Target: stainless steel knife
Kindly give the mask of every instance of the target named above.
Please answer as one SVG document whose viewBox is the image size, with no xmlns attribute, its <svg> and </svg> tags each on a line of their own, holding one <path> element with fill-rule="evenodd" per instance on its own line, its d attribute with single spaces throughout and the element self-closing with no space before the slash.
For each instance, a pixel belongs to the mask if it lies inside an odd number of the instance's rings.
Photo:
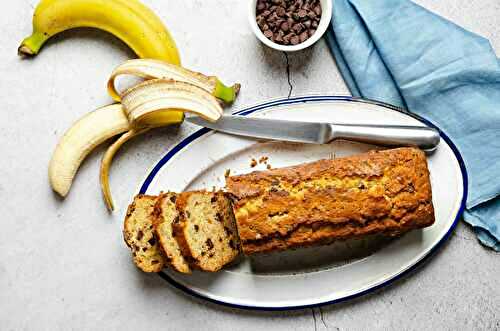
<svg viewBox="0 0 500 331">
<path fill-rule="evenodd" d="M 337 139 L 342 139 L 386 146 L 416 146 L 424 150 L 430 151 L 435 149 L 439 143 L 440 136 L 438 131 L 430 127 L 361 124 L 347 124 L 291 121 L 248 117 L 233 115 L 224 115 L 218 121 L 213 123 L 196 116 L 187 117 L 186 120 L 192 123 L 215 130 L 232 134 L 267 139 L 295 142 L 324 144 Z"/>
</svg>

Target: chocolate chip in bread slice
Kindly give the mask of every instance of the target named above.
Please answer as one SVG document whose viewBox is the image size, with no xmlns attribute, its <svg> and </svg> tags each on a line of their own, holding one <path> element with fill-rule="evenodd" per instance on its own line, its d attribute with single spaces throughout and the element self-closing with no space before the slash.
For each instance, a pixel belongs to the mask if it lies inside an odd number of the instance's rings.
<svg viewBox="0 0 500 331">
<path fill-rule="evenodd" d="M 159 272 L 165 267 L 165 259 L 154 234 L 152 221 L 153 215 L 152 215 L 157 198 L 156 196 L 138 195 L 134 199 L 133 203 L 128 208 L 124 223 L 124 239 L 127 245 L 131 248 L 134 262 L 139 268 L 145 272 Z"/>
<path fill-rule="evenodd" d="M 177 198 L 176 205 L 179 214 L 179 219 L 173 223 L 174 231 L 183 255 L 194 266 L 202 270 L 213 272 L 220 270 L 223 266 L 234 260 L 239 254 L 239 241 L 232 209 L 231 202 L 222 191 L 216 192 L 197 191 L 181 193 Z"/>
<path fill-rule="evenodd" d="M 178 194 L 171 192 L 161 194 L 155 204 L 153 223 L 155 233 L 161 247 L 167 260 L 167 264 L 175 270 L 182 273 L 191 273 L 191 270 L 187 262 L 183 256 L 177 241 L 173 235 L 172 223 L 179 217 L 175 203 Z"/>
</svg>

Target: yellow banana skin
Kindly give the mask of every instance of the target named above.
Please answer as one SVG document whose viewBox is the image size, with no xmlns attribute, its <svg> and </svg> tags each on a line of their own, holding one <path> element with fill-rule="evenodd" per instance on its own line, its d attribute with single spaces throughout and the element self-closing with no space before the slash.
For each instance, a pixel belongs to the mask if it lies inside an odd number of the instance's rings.
<svg viewBox="0 0 500 331">
<path fill-rule="evenodd" d="M 148 8 L 137 0 L 41 0 L 35 10 L 33 17 L 33 31 L 32 35 L 23 40 L 18 50 L 21 55 L 36 55 L 47 40 L 51 37 L 65 30 L 82 27 L 95 28 L 106 31 L 116 36 L 129 46 L 140 58 L 149 58 L 162 60 L 173 64 L 180 65 L 180 59 L 178 50 L 170 34 L 159 18 Z"/>
</svg>

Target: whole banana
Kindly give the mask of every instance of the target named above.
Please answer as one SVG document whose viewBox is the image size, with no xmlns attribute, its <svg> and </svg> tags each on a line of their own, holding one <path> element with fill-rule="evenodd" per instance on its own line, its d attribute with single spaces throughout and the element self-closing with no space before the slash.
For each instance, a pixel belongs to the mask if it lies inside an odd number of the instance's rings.
<svg viewBox="0 0 500 331">
<path fill-rule="evenodd" d="M 74 28 L 85 27 L 95 28 L 106 31 L 116 36 L 129 46 L 140 58 L 150 58 L 163 60 L 170 63 L 180 65 L 180 59 L 178 50 L 170 34 L 159 18 L 148 8 L 137 0 L 41 0 L 35 10 L 33 17 L 33 31 L 32 35 L 23 40 L 18 50 L 21 55 L 36 55 L 47 40 L 51 37 L 63 31 Z"/>
</svg>

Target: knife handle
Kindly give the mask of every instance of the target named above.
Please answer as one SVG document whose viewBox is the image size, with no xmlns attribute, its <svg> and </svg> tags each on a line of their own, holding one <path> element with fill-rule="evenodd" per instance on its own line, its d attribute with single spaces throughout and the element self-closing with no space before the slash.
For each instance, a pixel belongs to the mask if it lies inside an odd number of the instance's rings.
<svg viewBox="0 0 500 331">
<path fill-rule="evenodd" d="M 331 124 L 332 140 L 339 139 L 343 139 L 379 145 L 394 146 L 416 146 L 427 151 L 431 151 L 436 148 L 440 141 L 440 136 L 438 131 L 432 128 L 427 127 L 407 126 L 383 125 L 365 125 L 343 124 Z"/>
</svg>

